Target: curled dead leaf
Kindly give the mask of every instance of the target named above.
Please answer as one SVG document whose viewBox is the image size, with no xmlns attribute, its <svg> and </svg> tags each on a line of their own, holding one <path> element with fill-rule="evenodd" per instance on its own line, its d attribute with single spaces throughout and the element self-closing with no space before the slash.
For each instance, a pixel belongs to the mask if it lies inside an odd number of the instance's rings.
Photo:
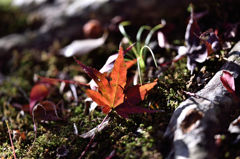
<svg viewBox="0 0 240 159">
<path fill-rule="evenodd" d="M 195 127 L 197 123 L 196 122 L 202 119 L 204 115 L 205 114 L 201 111 L 194 109 L 190 109 L 186 114 L 186 115 L 180 126 L 182 130 L 182 131 L 184 134 L 189 132 L 193 130 Z"/>
<path fill-rule="evenodd" d="M 62 147 L 58 147 L 56 151 L 57 151 L 57 156 L 58 158 L 65 157 L 66 157 L 69 152 L 69 151 L 66 147 L 65 145 L 60 146 Z"/>
<path fill-rule="evenodd" d="M 236 100 L 240 101 L 240 99 L 236 96 L 235 91 L 235 83 L 234 78 L 230 72 L 223 70 L 223 73 L 221 77 L 220 78 L 221 81 L 224 86 L 228 91 L 229 93 L 233 95 L 233 96 Z"/>
<path fill-rule="evenodd" d="M 43 102 L 38 104 L 34 106 L 33 111 L 33 117 L 38 120 L 47 121 L 55 121 L 62 120 L 62 119 L 58 117 L 57 110 L 57 108 L 61 101 L 56 105 L 53 103 L 49 101 L 45 101 Z"/>
</svg>

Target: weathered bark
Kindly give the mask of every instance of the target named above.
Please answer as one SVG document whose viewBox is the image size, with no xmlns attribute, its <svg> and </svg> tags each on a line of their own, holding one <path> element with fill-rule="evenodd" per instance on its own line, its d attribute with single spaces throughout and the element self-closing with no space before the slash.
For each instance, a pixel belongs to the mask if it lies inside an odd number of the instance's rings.
<svg viewBox="0 0 240 159">
<path fill-rule="evenodd" d="M 229 53 L 228 60 L 224 66 L 220 69 L 203 89 L 196 93 L 199 98 L 195 97 L 191 97 L 186 100 L 180 104 L 173 114 L 172 118 L 164 135 L 165 139 L 172 143 L 172 150 L 168 156 L 168 158 L 178 158 L 185 159 L 183 158 L 200 159 L 212 159 L 217 157 L 217 146 L 215 143 L 215 135 L 219 133 L 228 131 L 228 127 L 232 120 L 230 116 L 236 109 L 239 103 L 225 88 L 220 80 L 220 76 L 222 75 L 222 71 L 225 70 L 229 71 L 233 76 L 235 80 L 236 94 L 239 98 L 240 86 L 240 43 L 239 41 Z"/>
</svg>

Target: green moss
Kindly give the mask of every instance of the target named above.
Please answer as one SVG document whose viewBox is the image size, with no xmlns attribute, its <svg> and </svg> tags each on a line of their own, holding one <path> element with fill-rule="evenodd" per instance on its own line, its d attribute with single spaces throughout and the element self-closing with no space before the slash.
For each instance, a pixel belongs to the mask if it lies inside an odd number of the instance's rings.
<svg viewBox="0 0 240 159">
<path fill-rule="evenodd" d="M 36 50 L 26 50 L 22 52 L 14 52 L 12 61 L 9 61 L 9 67 L 5 74 L 7 75 L 9 79 L 0 84 L 1 89 L 0 96 L 0 117 L 3 121 L 0 121 L 0 142 L 4 144 L 0 148 L 0 156 L 11 157 L 12 153 L 10 142 L 6 125 L 3 120 L 6 119 L 10 121 L 10 128 L 14 130 L 18 129 L 26 134 L 26 140 L 18 141 L 14 140 L 14 144 L 18 158 L 56 158 L 57 154 L 57 148 L 65 145 L 69 152 L 67 158 L 78 158 L 87 146 L 90 140 L 89 138 L 84 139 L 79 136 L 83 133 L 87 132 L 100 124 L 105 116 L 100 109 L 95 110 L 91 116 L 85 115 L 84 100 L 85 96 L 77 86 L 80 103 L 76 106 L 72 99 L 68 101 L 59 93 L 58 86 L 54 87 L 52 94 L 45 98 L 58 103 L 62 98 L 63 102 L 59 107 L 65 110 L 58 110 L 60 117 L 66 119 L 62 121 L 43 123 L 37 122 L 38 126 L 37 136 L 35 145 L 27 157 L 23 157 L 32 145 L 35 135 L 32 117 L 25 111 L 25 116 L 19 115 L 20 110 L 13 107 L 12 103 L 27 104 L 30 102 L 24 97 L 24 92 L 29 96 L 31 88 L 34 86 L 33 78 L 34 74 L 55 78 L 58 73 L 63 73 L 72 78 L 74 76 L 82 73 L 78 66 L 72 58 L 67 59 L 63 57 L 51 57 L 49 60 L 46 53 L 42 53 Z M 160 112 L 148 114 L 131 114 L 128 119 L 123 119 L 114 112 L 109 113 L 110 120 L 109 125 L 102 131 L 97 133 L 91 145 L 83 158 L 106 158 L 115 150 L 115 158 L 162 158 L 162 150 L 165 145 L 162 138 L 174 110 L 180 103 L 188 97 L 183 91 L 195 92 L 205 85 L 199 87 L 196 82 L 196 77 L 203 74 L 198 71 L 194 71 L 195 77 L 193 83 L 189 88 L 186 86 L 191 76 L 186 67 L 186 59 L 182 59 L 173 66 L 168 68 L 159 79 L 158 84 L 149 92 L 144 101 L 140 102 L 138 105 L 146 108 L 162 110 L 165 112 Z M 82 57 L 77 58 L 85 64 L 98 69 L 103 65 L 108 55 L 113 53 L 112 49 L 106 52 L 101 48 Z M 206 71 L 212 76 L 221 66 L 223 62 L 216 58 L 214 58 L 199 66 L 199 71 L 203 65 L 206 65 Z M 74 135 L 74 128 L 73 124 L 75 124 L 78 130 L 78 135 Z M 145 78 L 144 82 L 152 81 L 155 79 L 149 79 Z M 116 50 L 117 46 L 110 46 Z M 106 57 L 102 59 L 102 53 Z M 94 55 L 95 59 L 89 58 Z M 10 100 L 10 105 L 6 103 Z"/>
<path fill-rule="evenodd" d="M 161 154 L 159 150 L 161 146 L 162 133 L 166 127 L 174 109 L 184 98 L 183 94 L 179 94 L 179 90 L 185 90 L 186 88 L 185 80 L 189 78 L 189 74 L 187 71 L 169 70 L 160 78 L 158 85 L 151 91 L 143 102 L 139 103 L 139 106 L 149 107 L 150 101 L 153 109 L 158 109 L 165 110 L 165 113 L 139 114 L 130 115 L 130 119 L 124 119 L 120 117 L 113 111 L 110 115 L 111 119 L 108 127 L 105 128 L 104 131 L 97 133 L 92 145 L 95 145 L 88 150 L 84 157 L 86 158 L 107 157 L 115 148 L 116 156 L 123 158 L 161 158 Z M 73 124 L 77 125 L 78 133 L 81 134 L 87 132 L 101 123 L 105 115 L 98 110 L 94 110 L 91 120 L 88 115 L 84 115 L 84 103 L 72 107 L 70 103 L 66 105 L 70 114 L 64 122 L 51 122 L 47 124 L 38 123 L 38 133 L 35 145 L 32 150 L 26 158 L 55 158 L 57 154 L 56 149 L 65 144 L 70 153 L 68 155 L 74 158 L 79 157 L 89 143 L 89 139 L 84 139 L 74 134 L 74 129 Z M 52 62 L 46 61 L 40 61 L 26 51 L 25 54 L 16 66 L 20 68 L 16 74 L 13 70 L 13 75 L 22 77 L 26 70 L 31 70 L 28 76 L 32 76 L 34 71 L 47 70 L 47 66 L 49 67 L 55 65 L 58 69 L 58 64 L 61 61 L 53 60 Z M 22 119 L 14 126 L 11 128 L 19 128 L 27 133 L 27 139 L 20 142 L 15 141 L 16 152 L 17 156 L 22 156 L 27 153 L 33 142 L 35 134 L 33 130 L 33 123 L 31 117 L 28 115 Z M 23 98 L 23 95 L 17 89 L 7 92 L 8 88 L 13 86 L 7 82 L 2 85 L 5 90 L 4 96 L 12 96 L 16 98 Z M 13 81 L 29 92 L 32 85 L 29 78 L 19 78 L 19 81 Z M 18 110 L 10 107 L 9 106 L 8 111 L 11 109 L 11 115 L 7 116 L 16 120 Z M 185 64 L 178 62 L 176 67 L 181 66 L 182 70 L 186 69 Z M 6 136 L 0 140 L 4 141 L 8 141 L 8 137 L 7 133 L 2 134 Z M 41 67 L 36 67 L 35 64 L 41 64 Z M 6 127 L 2 127 L 4 133 L 6 131 Z M 9 142 L 5 145 L 10 147 Z M 58 99 L 62 99 L 59 95 Z M 11 152 L 7 154 L 10 156 Z"/>
</svg>

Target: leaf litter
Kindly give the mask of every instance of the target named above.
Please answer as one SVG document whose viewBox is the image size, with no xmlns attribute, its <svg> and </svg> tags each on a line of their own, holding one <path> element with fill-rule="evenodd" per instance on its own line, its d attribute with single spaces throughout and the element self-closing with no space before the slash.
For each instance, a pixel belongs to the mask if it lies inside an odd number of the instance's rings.
<svg viewBox="0 0 240 159">
<path fill-rule="evenodd" d="M 180 93 L 174 93 L 175 87 L 186 92 L 184 85 L 182 80 L 188 80 L 189 74 L 187 74 L 185 69 L 182 69 L 182 74 L 176 70 L 172 70 L 184 76 L 178 79 L 176 78 L 180 76 L 174 77 L 174 80 L 170 78 L 172 76 L 166 74 L 169 73 L 169 70 L 163 73 L 161 81 L 154 81 L 145 85 L 150 87 L 149 89 L 139 85 L 135 86 L 128 85 L 127 79 L 121 85 L 121 81 L 118 86 L 114 86 L 115 90 L 111 89 L 112 81 L 117 81 L 112 78 L 112 73 L 110 72 L 114 70 L 115 61 L 118 56 L 115 56 L 113 62 L 110 63 L 108 71 L 102 71 L 100 76 L 105 78 L 106 80 L 103 86 L 110 86 L 104 90 L 109 90 L 120 96 L 114 96 L 118 99 L 114 100 L 109 100 L 99 104 L 94 113 L 94 117 L 97 113 L 97 116 L 102 116 L 99 112 L 99 108 L 106 113 L 114 111 L 120 116 L 115 116 L 110 113 L 109 116 L 111 116 L 112 123 L 108 126 L 103 126 L 107 129 L 104 133 L 102 132 L 98 137 L 99 141 L 98 144 L 102 146 L 101 139 L 106 140 L 106 137 L 108 137 L 112 140 L 118 141 L 114 144 L 114 148 L 108 146 L 109 150 L 105 149 L 110 153 L 111 151 L 111 156 L 119 156 L 128 154 L 129 147 L 131 147 L 131 155 L 139 154 L 134 150 L 137 150 L 135 142 L 143 147 L 142 154 L 150 151 L 145 151 L 144 149 L 150 150 L 151 148 L 145 145 L 155 143 L 155 144 L 161 142 L 161 137 L 159 141 L 152 142 L 152 136 L 156 137 L 156 136 L 160 134 L 159 131 L 153 130 L 149 127 L 143 125 L 141 122 L 146 123 L 151 123 L 150 125 L 157 125 L 161 127 L 163 123 L 161 123 L 162 119 L 154 118 L 155 117 L 159 117 L 162 115 L 150 115 L 144 116 L 147 114 L 139 115 L 129 116 L 130 114 L 141 113 L 151 111 L 155 111 L 154 108 L 154 101 L 159 101 L 155 105 L 160 106 L 160 108 L 164 107 L 164 103 L 168 103 L 168 105 L 172 106 L 176 106 L 175 102 L 184 96 Z M 207 31 L 203 33 L 196 33 L 197 28 L 194 23 L 190 24 L 196 29 L 195 32 L 189 32 L 192 29 L 186 30 L 186 34 L 191 34 L 187 40 L 183 50 L 187 47 L 194 48 L 193 54 L 196 54 L 196 58 L 192 54 L 191 58 L 187 52 L 184 56 L 189 56 L 190 60 L 197 63 L 202 61 L 205 62 L 207 58 L 215 48 L 218 48 L 218 44 L 214 44 L 214 42 L 217 42 L 218 35 L 216 31 Z M 43 104 L 43 102 L 50 102 L 51 98 L 51 94 L 49 94 L 50 88 L 53 84 L 47 84 L 48 82 L 44 83 L 38 83 L 32 88 L 33 92 L 30 95 L 30 104 L 36 114 L 34 115 L 37 120 L 42 120 L 49 121 L 51 126 L 51 120 L 56 120 L 63 121 L 58 118 L 58 114 L 56 112 L 57 108 L 53 108 L 53 103 Z M 74 142 L 66 145 L 61 141 L 61 145 L 55 146 L 51 146 L 56 149 L 59 148 L 56 155 L 61 155 L 60 149 L 64 149 L 68 153 L 72 154 L 72 149 L 76 150 L 76 148 L 71 146 L 76 141 L 76 137 L 71 137 L 70 133 L 74 134 L 74 131 L 78 130 L 79 132 L 84 133 L 89 133 L 87 132 L 83 132 L 83 128 L 89 127 L 89 122 L 83 121 L 83 112 L 79 107 L 74 107 L 70 109 L 75 115 L 79 114 L 79 116 L 71 119 L 74 123 L 74 128 L 71 123 L 72 131 L 67 129 L 65 133 L 65 137 L 67 137 Z M 221 78 L 222 83 L 230 93 L 234 96 L 235 88 L 234 79 L 231 74 L 232 73 L 224 72 Z M 101 99 L 107 96 L 98 84 L 94 86 L 92 90 L 88 89 L 90 85 L 78 83 L 79 82 L 71 81 L 75 85 L 81 85 L 82 90 L 93 92 L 91 91 L 96 91 L 98 96 L 102 96 Z M 149 98 L 148 93 L 156 99 L 152 101 L 151 108 L 153 109 L 149 109 L 147 103 L 144 107 L 136 105 L 137 103 L 142 101 L 145 98 Z M 128 127 L 124 126 L 124 122 L 130 125 L 136 129 L 134 130 L 142 130 L 148 137 L 143 137 L 136 135 L 135 131 Z M 82 150 L 82 148 L 86 145 L 86 141 L 79 138 L 77 140 L 83 144 L 77 148 Z M 8 112 L 12 110 L 11 106 L 4 108 L 4 114 L 8 114 Z M 29 144 L 30 139 L 28 139 L 30 132 L 28 134 L 25 130 L 26 134 L 26 140 L 21 141 Z M 36 144 L 38 145 L 42 144 L 40 140 L 41 137 L 45 139 L 45 136 L 38 136 Z M 91 128 L 99 128 L 98 121 L 90 126 Z M 56 79 L 52 81 L 62 82 L 71 83 L 70 81 Z M 150 92 L 150 88 L 153 88 L 153 92 L 157 94 L 161 94 L 161 98 L 155 95 Z M 198 46 L 205 47 L 204 51 L 197 52 L 198 50 Z M 181 63 L 175 61 L 178 68 L 183 68 Z M 47 155 L 49 151 L 49 146 L 44 145 L 48 147 L 43 154 Z M 124 133 L 129 138 L 133 137 L 135 139 L 124 139 Z M 39 102 L 45 107 L 39 106 L 34 109 L 34 108 Z M 39 129 L 40 133 L 45 134 L 42 131 L 43 127 L 41 126 Z M 187 94 L 193 95 L 189 93 L 193 87 L 193 85 L 188 88 L 190 90 Z M 177 81 L 182 81 L 177 84 L 177 86 L 173 83 Z M 161 48 L 166 44 L 162 43 L 161 42 Z M 94 83 L 101 82 L 97 80 L 99 78 L 93 77 L 98 81 Z M 137 90 L 137 93 L 133 93 L 132 89 L 133 90 Z M 19 120 L 25 120 L 26 117 L 21 117 L 23 118 Z M 51 133 L 50 138 L 55 138 Z M 192 41 L 190 40 L 188 43 L 188 39 L 196 39 Z M 27 113 L 27 110 L 24 105 L 24 109 Z M 123 118 L 130 118 L 124 121 Z M 93 150 L 97 153 L 100 152 L 97 150 Z M 38 153 L 32 151 L 31 154 Z M 90 152 L 88 155 L 89 156 L 93 155 Z M 62 123 L 71 122 L 69 121 L 65 121 Z M 167 89 L 171 86 L 173 89 Z M 32 149 L 36 150 L 37 146 Z M 49 112 L 50 116 L 46 116 Z M 65 130 L 61 129 L 61 133 Z M 92 132 L 96 132 L 96 129 L 92 131 Z M 19 131 L 22 132 L 22 127 Z M 73 136 L 78 136 L 77 133 Z M 28 111 L 30 110 L 28 104 Z M 116 130 L 112 130 L 114 124 L 114 129 Z M 193 41 L 198 43 L 192 43 Z M 44 78 L 46 79 L 50 81 L 50 79 Z M 155 114 L 161 114 L 160 112 Z M 139 121 L 136 119 L 142 119 Z M 140 121 L 144 119 L 144 122 Z M 108 131 L 109 128 L 112 131 Z M 92 133 L 89 137 L 92 137 Z M 113 151 L 116 154 L 112 154 Z M 128 144 L 125 143 L 127 140 Z M 135 64 L 133 62 L 131 65 Z M 123 94 L 123 96 L 118 94 Z M 41 124 L 39 121 L 39 126 Z M 54 124 L 59 125 L 54 122 Z M 35 130 L 37 128 L 34 126 Z M 199 56 L 203 54 L 203 56 Z M 44 108 L 47 106 L 48 108 Z M 82 105 L 81 109 L 83 109 Z M 94 122 L 96 121 L 94 118 Z M 118 121 L 115 123 L 113 122 Z"/>
</svg>

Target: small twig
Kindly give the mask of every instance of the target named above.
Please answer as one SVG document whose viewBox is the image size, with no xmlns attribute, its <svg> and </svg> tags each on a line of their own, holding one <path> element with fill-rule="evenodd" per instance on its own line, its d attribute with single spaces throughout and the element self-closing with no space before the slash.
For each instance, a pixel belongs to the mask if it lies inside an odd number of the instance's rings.
<svg viewBox="0 0 240 159">
<path fill-rule="evenodd" d="M 102 125 L 104 123 L 108 116 L 111 111 L 110 109 L 110 111 L 105 117 L 102 122 L 99 126 L 96 133 L 94 133 L 94 134 L 91 138 L 91 139 L 89 143 L 85 149 L 82 153 L 80 157 L 78 158 L 81 159 L 82 158 L 91 144 L 97 132 L 98 132 Z"/>
<path fill-rule="evenodd" d="M 8 129 L 10 140 L 13 151 L 14 159 L 16 159 L 16 156 L 14 147 L 11 136 L 10 128 L 9 127 L 7 119 L 6 121 L 5 121 Z"/>
</svg>

